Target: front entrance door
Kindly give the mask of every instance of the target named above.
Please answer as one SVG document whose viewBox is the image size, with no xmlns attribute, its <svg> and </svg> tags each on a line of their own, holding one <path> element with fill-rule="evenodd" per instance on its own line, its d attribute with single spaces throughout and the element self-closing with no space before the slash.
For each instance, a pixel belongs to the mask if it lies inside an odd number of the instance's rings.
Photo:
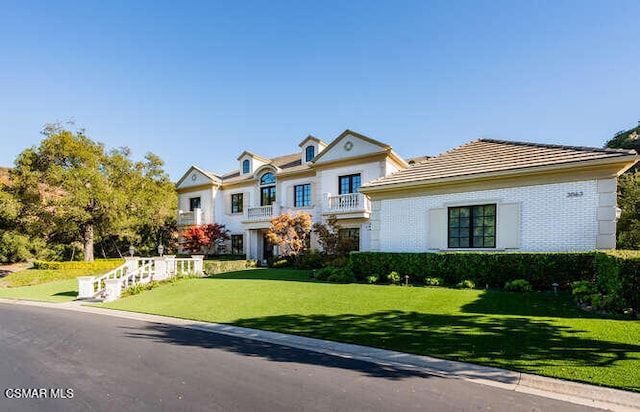
<svg viewBox="0 0 640 412">
<path fill-rule="evenodd" d="M 268 240 L 265 234 L 263 237 L 263 259 L 266 260 L 273 257 L 273 246 Z"/>
</svg>

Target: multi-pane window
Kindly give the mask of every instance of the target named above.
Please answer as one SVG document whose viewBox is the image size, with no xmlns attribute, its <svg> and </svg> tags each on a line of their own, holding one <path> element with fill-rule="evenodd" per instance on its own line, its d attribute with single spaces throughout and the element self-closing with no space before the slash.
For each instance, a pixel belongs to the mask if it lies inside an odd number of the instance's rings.
<svg viewBox="0 0 640 412">
<path fill-rule="evenodd" d="M 496 240 L 496 204 L 456 207 L 450 207 L 448 210 L 448 248 L 495 248 Z"/>
<path fill-rule="evenodd" d="M 276 199 L 276 189 L 275 182 L 276 184 L 276 179 L 273 173 L 268 172 L 263 175 L 260 180 L 261 192 L 261 206 L 265 206 L 270 205 L 274 203 Z"/>
<path fill-rule="evenodd" d="M 190 211 L 194 211 L 196 209 L 200 209 L 201 207 L 201 198 L 199 197 L 189 198 L 189 209 Z"/>
<path fill-rule="evenodd" d="M 241 213 L 243 210 L 243 196 L 242 192 L 237 194 L 232 194 L 231 197 L 231 209 L 232 213 Z"/>
<path fill-rule="evenodd" d="M 243 254 L 244 252 L 243 239 L 243 235 L 231 235 L 231 246 L 232 250 L 231 253 L 234 254 Z"/>
<path fill-rule="evenodd" d="M 357 193 L 358 189 L 361 185 L 361 178 L 360 174 L 352 174 L 354 175 L 340 176 L 339 179 L 339 194 L 344 194 Z"/>
<path fill-rule="evenodd" d="M 294 207 L 299 207 L 310 206 L 311 202 L 311 184 L 304 184 L 302 185 L 298 185 L 294 186 Z"/>
<path fill-rule="evenodd" d="M 245 159 L 242 164 L 243 174 L 246 174 L 250 172 L 250 161 L 247 159 Z"/>
<path fill-rule="evenodd" d="M 360 232 L 359 228 L 344 228 L 339 230 L 339 237 L 343 248 L 347 251 L 359 251 L 359 246 Z"/>
<path fill-rule="evenodd" d="M 310 162 L 315 156 L 315 147 L 313 146 L 307 146 L 305 150 L 305 160 L 306 162 Z"/>
</svg>

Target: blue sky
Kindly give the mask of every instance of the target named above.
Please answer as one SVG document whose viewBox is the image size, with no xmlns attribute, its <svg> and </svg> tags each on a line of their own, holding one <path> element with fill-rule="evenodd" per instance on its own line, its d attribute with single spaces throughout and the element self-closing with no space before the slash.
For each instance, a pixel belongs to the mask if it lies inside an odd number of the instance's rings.
<svg viewBox="0 0 640 412">
<path fill-rule="evenodd" d="M 402 156 L 434 155 L 480 137 L 599 147 L 617 131 L 636 126 L 640 118 L 640 2 L 636 1 L 268 1 L 0 1 L 0 166 L 10 166 L 21 151 L 39 143 L 44 123 L 72 120 L 92 138 L 110 148 L 129 146 L 135 159 L 150 151 L 162 157 L 173 180 L 177 180 L 193 164 L 218 173 L 237 168 L 236 158 L 244 149 L 268 157 L 296 152 L 298 142 L 310 134 L 329 142 L 347 128 L 390 144 Z"/>
</svg>

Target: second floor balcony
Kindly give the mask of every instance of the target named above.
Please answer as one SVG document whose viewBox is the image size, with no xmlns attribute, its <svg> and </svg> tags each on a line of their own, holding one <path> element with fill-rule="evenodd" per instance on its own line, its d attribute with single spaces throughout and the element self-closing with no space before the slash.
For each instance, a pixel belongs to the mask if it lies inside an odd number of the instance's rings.
<svg viewBox="0 0 640 412">
<path fill-rule="evenodd" d="M 369 218 L 371 211 L 371 205 L 368 197 L 361 193 L 349 193 L 351 194 L 334 195 L 326 194 L 326 206 L 323 210 L 323 215 L 335 215 L 338 219 L 343 218 Z"/>
<path fill-rule="evenodd" d="M 280 207 L 276 203 L 271 205 L 262 206 L 254 207 L 250 207 L 247 209 L 246 220 L 254 222 L 263 221 L 270 221 L 272 217 L 276 216 L 280 214 Z"/>
<path fill-rule="evenodd" d="M 197 208 L 191 211 L 186 211 L 180 210 L 178 211 L 177 224 L 179 226 L 184 226 L 199 225 L 204 224 L 204 215 L 201 208 Z"/>
</svg>

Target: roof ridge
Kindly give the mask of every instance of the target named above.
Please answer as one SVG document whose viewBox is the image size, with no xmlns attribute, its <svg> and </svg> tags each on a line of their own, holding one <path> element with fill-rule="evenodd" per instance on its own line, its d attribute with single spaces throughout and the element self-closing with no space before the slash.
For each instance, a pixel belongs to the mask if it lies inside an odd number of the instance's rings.
<svg viewBox="0 0 640 412">
<path fill-rule="evenodd" d="M 475 139 L 477 141 L 492 143 L 525 146 L 538 147 L 556 149 L 566 149 L 592 152 L 615 153 L 619 153 L 636 154 L 635 150 L 629 149 L 607 148 L 600 148 L 585 146 L 580 146 L 566 145 L 542 143 L 519 141 L 485 138 Z"/>
</svg>

